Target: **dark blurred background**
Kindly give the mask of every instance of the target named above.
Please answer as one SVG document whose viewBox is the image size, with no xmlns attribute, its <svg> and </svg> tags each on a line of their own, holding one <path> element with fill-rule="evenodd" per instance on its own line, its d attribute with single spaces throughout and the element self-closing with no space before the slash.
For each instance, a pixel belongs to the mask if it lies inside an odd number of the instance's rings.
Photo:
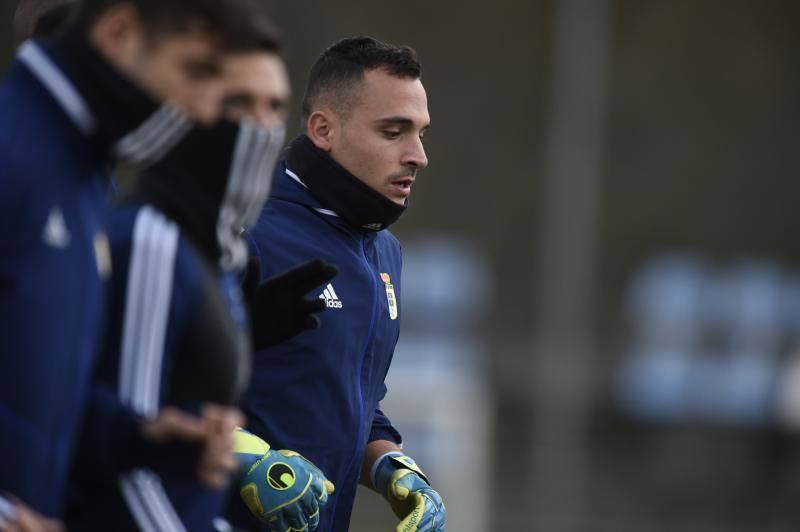
<svg viewBox="0 0 800 532">
<path fill-rule="evenodd" d="M 797 243 L 800 100 L 800 3 L 792 0 L 728 1 L 623 0 L 332 2 L 298 0 L 263 2 L 285 36 L 295 99 L 291 133 L 298 132 L 299 102 L 310 66 L 322 48 L 341 37 L 364 34 L 418 49 L 433 123 L 426 142 L 430 165 L 417 180 L 411 208 L 394 229 L 405 247 L 403 334 L 390 377 L 386 409 L 406 436 L 408 453 L 418 458 L 445 496 L 451 531 L 525 530 L 546 531 L 787 531 L 800 529 L 800 456 L 796 432 L 800 425 L 800 247 Z M 394 521 L 385 502 L 365 491 L 358 500 L 352 531 L 390 530 Z M 1 0 L 0 57 L 10 58 L 10 23 L 15 1 Z"/>
</svg>

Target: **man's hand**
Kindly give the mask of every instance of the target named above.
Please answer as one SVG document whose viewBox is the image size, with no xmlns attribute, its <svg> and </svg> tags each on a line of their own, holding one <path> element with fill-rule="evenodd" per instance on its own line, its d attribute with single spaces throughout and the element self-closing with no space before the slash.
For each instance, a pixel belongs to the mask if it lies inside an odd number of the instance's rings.
<svg viewBox="0 0 800 532">
<path fill-rule="evenodd" d="M 7 499 L 0 498 L 0 532 L 64 532 L 65 528 L 59 521 L 47 518 L 41 515 L 34 510 L 15 498 Z"/>
<path fill-rule="evenodd" d="M 318 298 L 306 299 L 306 294 L 313 289 L 331 280 L 339 271 L 338 267 L 319 259 L 312 260 L 265 281 L 260 281 L 260 264 L 257 259 L 251 258 L 242 284 L 242 290 L 250 312 L 253 334 L 254 346 L 257 350 L 284 342 L 305 330 L 312 330 L 319 327 L 319 319 L 315 314 L 326 309 L 326 301 Z"/>
<path fill-rule="evenodd" d="M 234 443 L 233 432 L 236 427 L 245 423 L 245 417 L 238 409 L 213 405 L 207 405 L 203 410 L 203 418 L 206 422 L 207 436 L 198 469 L 198 476 L 203 483 L 209 487 L 221 489 L 227 486 L 230 478 L 238 469 L 238 461 L 233 453 Z"/>
<path fill-rule="evenodd" d="M 206 405 L 199 416 L 192 415 L 177 408 L 168 406 L 161 409 L 156 417 L 142 423 L 142 434 L 151 441 L 158 443 L 166 443 L 172 441 L 196 442 L 202 446 L 197 472 L 198 479 L 206 486 L 213 489 L 221 489 L 227 485 L 230 477 L 238 468 L 238 463 L 233 453 L 233 430 L 244 422 L 244 417 L 238 409 L 214 405 Z"/>
<path fill-rule="evenodd" d="M 436 532 L 445 530 L 446 516 L 445 507 L 439 494 L 430 486 L 425 475 L 412 459 L 398 452 L 388 454 L 379 460 L 374 469 L 373 484 L 378 492 L 384 496 L 401 522 L 396 527 L 396 532 Z"/>
<path fill-rule="evenodd" d="M 316 466 L 296 452 L 286 450 L 274 451 L 260 438 L 242 429 L 237 429 L 234 435 L 236 441 L 234 450 L 242 465 L 240 488 L 240 495 L 251 512 L 261 521 L 267 524 L 270 531 L 315 531 L 319 524 L 319 510 L 327 504 L 328 496 L 335 490 L 333 485 Z"/>
</svg>

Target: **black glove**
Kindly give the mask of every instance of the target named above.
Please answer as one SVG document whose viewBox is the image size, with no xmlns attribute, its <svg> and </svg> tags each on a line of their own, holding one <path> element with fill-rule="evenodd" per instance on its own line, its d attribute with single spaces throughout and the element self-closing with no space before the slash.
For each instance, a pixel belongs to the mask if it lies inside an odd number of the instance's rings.
<svg viewBox="0 0 800 532">
<path fill-rule="evenodd" d="M 260 262 L 254 258 L 250 258 L 245 276 L 242 282 L 242 290 L 250 312 L 254 347 L 257 350 L 284 342 L 305 330 L 317 329 L 320 323 L 316 313 L 323 311 L 326 307 L 325 300 L 316 298 L 308 300 L 304 296 L 312 289 L 326 283 L 339 273 L 338 267 L 321 259 L 312 260 L 262 282 L 260 280 Z"/>
</svg>

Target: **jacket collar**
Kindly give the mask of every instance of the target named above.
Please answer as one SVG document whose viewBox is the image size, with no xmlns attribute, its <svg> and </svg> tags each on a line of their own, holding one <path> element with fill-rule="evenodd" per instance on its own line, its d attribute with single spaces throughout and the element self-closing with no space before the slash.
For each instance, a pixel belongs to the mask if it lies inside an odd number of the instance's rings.
<svg viewBox="0 0 800 532">
<path fill-rule="evenodd" d="M 358 230 L 348 223 L 336 212 L 327 208 L 314 196 L 296 173 L 288 167 L 286 161 L 282 160 L 276 167 L 270 199 L 276 199 L 305 206 L 316 213 L 320 217 L 333 226 L 348 233 L 369 236 L 376 233 L 366 233 Z"/>
<path fill-rule="evenodd" d="M 179 141 L 191 127 L 192 121 L 180 110 L 168 104 L 160 105 L 142 90 L 118 72 L 78 34 L 73 31 L 45 45 L 32 40 L 21 45 L 18 58 L 50 95 L 74 125 L 106 159 L 123 161 L 140 168 L 146 167 L 157 161 Z"/>
<path fill-rule="evenodd" d="M 86 136 L 90 136 L 96 129 L 96 120 L 86 101 L 66 74 L 35 41 L 26 41 L 20 48 L 18 59 L 22 62 L 56 102 L 70 119 L 77 129 Z"/>
</svg>

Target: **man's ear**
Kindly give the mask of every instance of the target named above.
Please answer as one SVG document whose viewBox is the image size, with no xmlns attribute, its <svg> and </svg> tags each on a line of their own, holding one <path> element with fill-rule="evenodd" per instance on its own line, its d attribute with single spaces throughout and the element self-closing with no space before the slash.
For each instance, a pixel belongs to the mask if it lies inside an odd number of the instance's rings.
<svg viewBox="0 0 800 532">
<path fill-rule="evenodd" d="M 336 119 L 331 110 L 327 108 L 314 111 L 309 117 L 306 126 L 306 133 L 316 147 L 324 151 L 329 152 L 332 147 L 332 142 L 336 123 Z"/>
<path fill-rule="evenodd" d="M 143 32 L 138 12 L 132 4 L 126 2 L 108 7 L 92 25 L 89 31 L 89 40 L 102 54 L 113 63 L 119 63 L 129 56 L 134 47 L 140 46 Z"/>
</svg>

